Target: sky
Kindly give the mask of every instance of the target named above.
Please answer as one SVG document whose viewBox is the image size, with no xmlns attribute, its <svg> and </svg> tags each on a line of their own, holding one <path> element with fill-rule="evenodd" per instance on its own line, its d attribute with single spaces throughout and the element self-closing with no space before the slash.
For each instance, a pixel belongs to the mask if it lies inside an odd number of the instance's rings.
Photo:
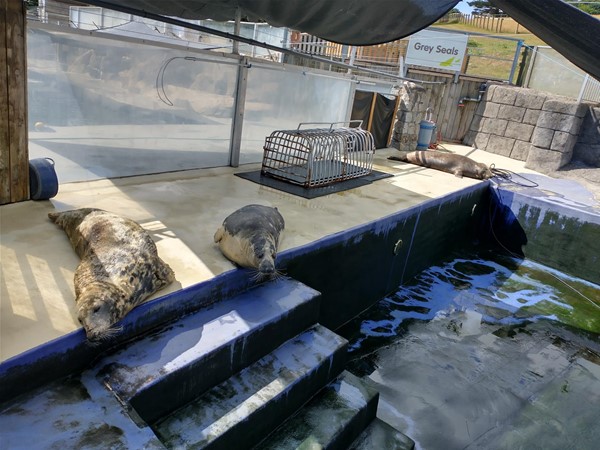
<svg viewBox="0 0 600 450">
<path fill-rule="evenodd" d="M 460 10 L 463 13 L 468 14 L 472 12 L 473 8 L 470 6 L 468 4 L 466 0 L 462 0 L 464 1 L 460 1 L 456 6 L 456 8 Z"/>
</svg>

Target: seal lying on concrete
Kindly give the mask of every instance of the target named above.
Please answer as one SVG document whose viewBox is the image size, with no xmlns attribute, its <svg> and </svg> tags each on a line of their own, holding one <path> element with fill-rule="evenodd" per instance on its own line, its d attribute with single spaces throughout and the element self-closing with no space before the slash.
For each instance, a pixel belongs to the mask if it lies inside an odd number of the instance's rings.
<svg viewBox="0 0 600 450">
<path fill-rule="evenodd" d="M 120 329 L 112 327 L 132 309 L 154 293 L 174 281 L 174 272 L 158 255 L 156 245 L 148 233 L 134 221 L 103 210 L 91 208 L 83 208 L 62 212 L 52 212 L 48 214 L 49 218 L 64 230 L 81 261 L 74 274 L 74 282 L 79 321 L 85 329 L 88 339 L 97 340 L 110 337 Z"/>
<path fill-rule="evenodd" d="M 284 219 L 276 208 L 261 205 L 251 204 L 238 209 L 226 218 L 214 235 L 214 242 L 218 244 L 221 251 L 228 259 L 242 267 L 256 269 L 258 279 L 271 278 L 276 275 L 275 262 L 280 235 L 285 226 Z"/>
<path fill-rule="evenodd" d="M 485 164 L 477 162 L 466 156 L 452 153 L 448 153 L 432 150 L 423 150 L 425 151 L 402 152 L 400 157 L 392 156 L 388 157 L 389 160 L 395 160 L 407 162 L 429 168 L 431 168 L 451 173 L 460 178 L 464 176 L 477 179 L 487 179 L 493 177 L 493 173 Z"/>
</svg>

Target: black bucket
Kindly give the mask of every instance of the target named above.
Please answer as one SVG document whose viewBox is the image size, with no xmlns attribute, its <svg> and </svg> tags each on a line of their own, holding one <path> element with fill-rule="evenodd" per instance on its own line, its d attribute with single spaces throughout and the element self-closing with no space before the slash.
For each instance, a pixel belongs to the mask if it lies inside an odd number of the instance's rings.
<svg viewBox="0 0 600 450">
<path fill-rule="evenodd" d="M 30 180 L 29 184 L 30 188 L 30 198 L 34 200 L 45 200 L 54 197 L 58 191 L 58 181 L 54 166 L 54 161 L 50 158 L 37 158 L 29 161 L 29 176 Z"/>
</svg>

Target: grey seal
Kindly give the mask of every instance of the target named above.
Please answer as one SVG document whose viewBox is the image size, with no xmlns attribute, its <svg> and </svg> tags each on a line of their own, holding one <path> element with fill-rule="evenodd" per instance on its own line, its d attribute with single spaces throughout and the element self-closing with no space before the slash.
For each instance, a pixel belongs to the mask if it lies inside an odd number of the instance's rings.
<svg viewBox="0 0 600 450">
<path fill-rule="evenodd" d="M 392 156 L 388 157 L 389 160 L 395 160 L 407 162 L 429 168 L 435 169 L 454 174 L 456 176 L 461 178 L 464 176 L 477 179 L 487 179 L 494 176 L 489 167 L 482 163 L 477 162 L 466 156 L 458 154 L 442 152 L 433 150 L 422 150 L 424 151 L 402 152 L 400 157 Z"/>
<path fill-rule="evenodd" d="M 280 235 L 285 226 L 285 221 L 277 208 L 262 205 L 250 204 L 235 211 L 227 217 L 214 235 L 214 242 L 218 244 L 221 251 L 228 259 L 240 266 L 257 270 L 257 279 L 273 278 L 277 273 L 275 266 L 275 261 L 279 244 Z"/>
<path fill-rule="evenodd" d="M 85 329 L 88 339 L 92 341 L 108 338 L 120 330 L 113 326 L 131 310 L 157 291 L 170 284 L 175 279 L 173 271 L 158 255 L 156 246 L 150 235 L 137 223 L 130 219 L 96 208 L 82 208 L 61 212 L 51 212 L 47 216 L 65 231 L 73 248 L 81 260 L 74 274 L 74 283 L 78 315 L 78 319 Z"/>
</svg>

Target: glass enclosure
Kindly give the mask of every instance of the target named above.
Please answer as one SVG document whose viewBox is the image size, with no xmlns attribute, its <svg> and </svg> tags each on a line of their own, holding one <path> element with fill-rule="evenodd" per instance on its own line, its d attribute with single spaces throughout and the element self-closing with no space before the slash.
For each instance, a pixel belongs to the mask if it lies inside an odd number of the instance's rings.
<svg viewBox="0 0 600 450">
<path fill-rule="evenodd" d="M 291 69 L 285 70 L 273 70 L 265 66 L 254 65 L 249 69 L 240 159 L 240 163 L 258 162 L 262 160 L 264 140 L 274 131 L 296 129 L 301 122 L 338 122 L 348 120 L 350 113 L 349 102 L 354 91 L 353 83 L 350 79 L 335 78 L 312 72 L 302 72 Z M 308 125 L 304 128 L 324 127 L 322 125 Z"/>
<path fill-rule="evenodd" d="M 244 104 L 239 109 L 244 112 L 243 124 L 233 122 L 237 91 L 237 82 L 240 57 L 221 53 L 222 46 L 214 51 L 192 48 L 208 44 L 204 42 L 186 42 L 174 46 L 171 38 L 141 22 L 124 22 L 127 18 L 114 16 L 110 29 L 85 31 L 34 23 L 28 25 L 28 70 L 29 146 L 30 158 L 53 158 L 60 183 L 131 176 L 229 165 L 231 161 L 233 126 L 243 126 L 239 163 L 261 162 L 264 140 L 273 130 L 296 129 L 300 122 L 336 122 L 349 120 L 354 82 L 344 74 L 335 77 L 324 73 L 250 59 Z M 87 15 L 99 13 L 92 8 L 72 11 L 72 18 L 84 23 L 91 20 Z M 271 30 L 254 28 L 245 32 L 259 33 Z"/>
<path fill-rule="evenodd" d="M 117 177 L 228 165 L 230 156 L 230 140 L 238 66 L 236 59 L 214 58 L 208 62 L 206 54 L 94 35 L 90 36 L 64 31 L 49 30 L 34 26 L 28 26 L 28 83 L 30 158 L 47 157 L 54 159 L 59 182 L 65 182 Z"/>
</svg>

